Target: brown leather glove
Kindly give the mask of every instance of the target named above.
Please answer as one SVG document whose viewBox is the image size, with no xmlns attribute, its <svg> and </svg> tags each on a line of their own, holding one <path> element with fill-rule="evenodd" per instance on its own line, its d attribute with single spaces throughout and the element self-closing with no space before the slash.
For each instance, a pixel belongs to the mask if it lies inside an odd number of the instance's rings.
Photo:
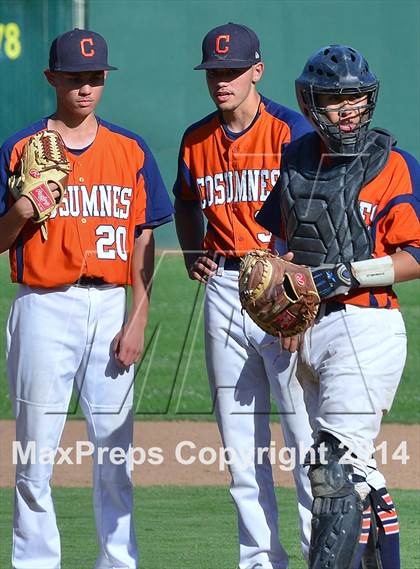
<svg viewBox="0 0 420 569">
<path fill-rule="evenodd" d="M 253 321 L 266 332 L 274 336 L 290 337 L 305 331 L 312 325 L 318 311 L 320 300 L 310 269 L 284 260 L 268 251 L 256 250 L 247 254 L 242 261 L 239 276 L 239 291 L 241 304 Z"/>
<path fill-rule="evenodd" d="M 33 205 L 35 213 L 33 223 L 40 223 L 43 236 L 47 240 L 47 231 L 45 223 L 63 199 L 71 167 L 66 155 L 65 145 L 59 133 L 52 130 L 43 130 L 31 137 L 24 147 L 18 170 L 9 180 L 9 186 L 11 193 L 15 200 L 23 196 L 27 197 Z M 59 197 L 55 199 L 48 185 L 50 183 L 55 183 L 58 187 Z"/>
</svg>

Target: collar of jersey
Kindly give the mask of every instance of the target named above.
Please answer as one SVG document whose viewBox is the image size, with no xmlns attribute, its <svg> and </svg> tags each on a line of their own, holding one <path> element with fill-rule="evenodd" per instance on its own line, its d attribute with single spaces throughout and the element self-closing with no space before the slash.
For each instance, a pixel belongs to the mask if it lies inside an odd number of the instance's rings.
<svg viewBox="0 0 420 569">
<path fill-rule="evenodd" d="M 261 114 L 262 98 L 260 97 L 259 104 L 255 115 L 252 121 L 249 126 L 244 129 L 244 130 L 237 133 L 231 131 L 223 121 L 223 117 L 222 113 L 219 113 L 219 120 L 222 127 L 226 135 L 231 141 L 235 141 L 249 131 L 253 127 L 255 123 L 258 119 Z"/>
</svg>

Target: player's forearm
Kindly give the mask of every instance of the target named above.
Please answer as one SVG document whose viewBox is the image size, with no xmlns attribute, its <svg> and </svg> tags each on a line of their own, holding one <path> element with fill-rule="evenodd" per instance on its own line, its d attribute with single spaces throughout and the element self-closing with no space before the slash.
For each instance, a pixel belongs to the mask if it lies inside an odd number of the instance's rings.
<svg viewBox="0 0 420 569">
<path fill-rule="evenodd" d="M 399 251 L 391 256 L 393 262 L 395 282 L 403 282 L 420 278 L 420 265 L 413 255 L 408 252 L 404 251 Z"/>
<path fill-rule="evenodd" d="M 153 231 L 149 229 L 145 229 L 141 235 L 136 239 L 132 262 L 132 304 L 128 320 L 129 323 L 145 327 L 147 322 L 149 305 L 151 293 L 154 268 L 155 245 L 154 240 Z"/>
<path fill-rule="evenodd" d="M 34 212 L 31 203 L 26 198 L 22 198 L 15 202 L 5 215 L 0 218 L 0 253 L 7 251 L 13 245 L 27 221 L 33 216 Z"/>
<path fill-rule="evenodd" d="M 175 201 L 175 215 L 176 229 L 180 245 L 183 251 L 185 264 L 188 269 L 195 260 L 201 251 L 204 237 L 204 223 L 203 216 L 200 205 L 198 201 L 184 201 L 177 199 Z"/>
</svg>

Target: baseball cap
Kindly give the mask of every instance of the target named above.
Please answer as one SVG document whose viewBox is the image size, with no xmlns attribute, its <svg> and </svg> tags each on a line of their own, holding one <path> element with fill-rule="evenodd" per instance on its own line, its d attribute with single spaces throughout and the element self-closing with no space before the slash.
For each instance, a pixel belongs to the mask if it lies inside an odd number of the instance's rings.
<svg viewBox="0 0 420 569">
<path fill-rule="evenodd" d="M 203 41 L 202 46 L 202 63 L 194 68 L 196 70 L 222 68 L 244 68 L 249 67 L 261 61 L 260 43 L 258 38 L 254 31 L 243 25 L 232 23 L 230 23 L 217 27 L 208 32 Z"/>
<path fill-rule="evenodd" d="M 83 30 L 76 28 L 71 31 L 66 32 L 54 39 L 51 45 L 49 57 L 49 69 L 52 71 L 63 71 L 74 72 L 108 70 L 115 70 L 118 68 L 108 65 L 108 48 L 105 39 L 98 33 L 88 30 Z"/>
</svg>

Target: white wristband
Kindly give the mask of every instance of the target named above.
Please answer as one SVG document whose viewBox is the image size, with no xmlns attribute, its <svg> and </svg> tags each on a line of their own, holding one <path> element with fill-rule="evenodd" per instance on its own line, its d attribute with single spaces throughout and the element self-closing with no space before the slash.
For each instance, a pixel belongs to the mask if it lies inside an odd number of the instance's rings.
<svg viewBox="0 0 420 569">
<path fill-rule="evenodd" d="M 395 281 L 395 273 L 392 258 L 389 256 L 379 258 L 371 259 L 351 263 L 352 272 L 362 288 L 380 286 L 385 286 L 392 285 Z"/>
</svg>

